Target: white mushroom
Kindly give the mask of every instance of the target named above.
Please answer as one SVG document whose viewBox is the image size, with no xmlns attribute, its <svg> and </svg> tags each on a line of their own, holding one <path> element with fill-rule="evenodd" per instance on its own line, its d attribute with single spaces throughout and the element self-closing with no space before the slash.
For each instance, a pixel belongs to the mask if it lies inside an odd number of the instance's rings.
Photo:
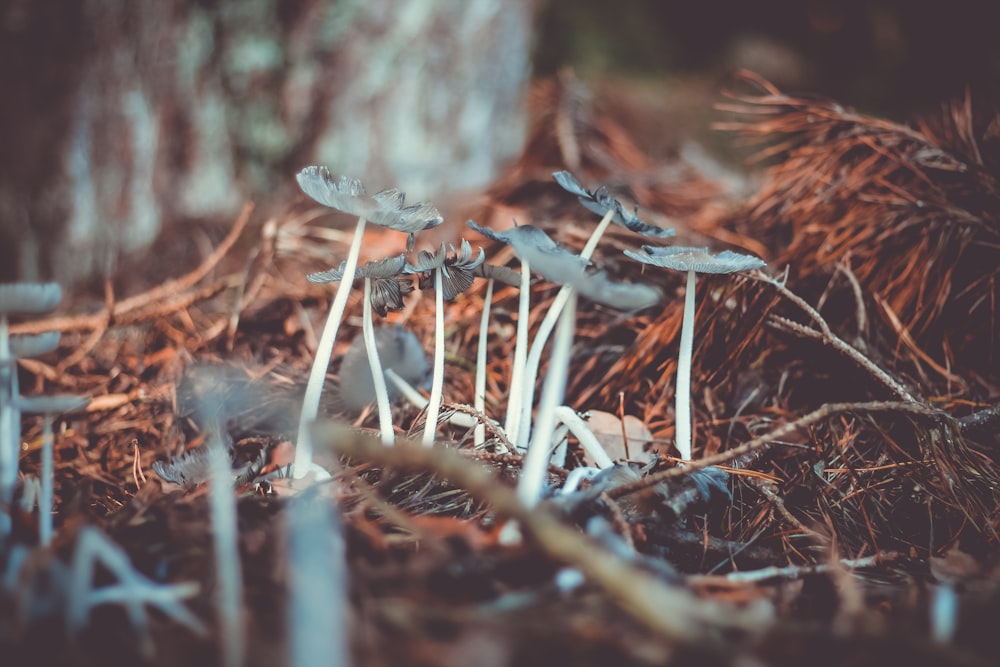
<svg viewBox="0 0 1000 667">
<path fill-rule="evenodd" d="M 687 272 L 687 278 L 678 363 L 675 396 L 675 415 L 676 423 L 675 442 L 681 459 L 690 460 L 692 455 L 692 419 L 690 403 L 691 363 L 693 351 L 693 334 L 694 326 L 696 273 L 726 274 L 757 269 L 765 265 L 764 261 L 756 257 L 728 251 L 713 255 L 705 248 L 683 247 L 665 247 L 643 246 L 642 253 L 625 250 L 626 255 L 642 263 Z"/>
<path fill-rule="evenodd" d="M 317 418 L 324 380 L 353 281 L 366 222 L 368 218 L 377 224 L 408 233 L 408 250 L 416 232 L 439 225 L 444 220 L 437 210 L 427 202 L 406 207 L 403 193 L 394 189 L 386 190 L 371 196 L 365 194 L 365 189 L 359 180 L 342 176 L 336 181 L 325 167 L 310 166 L 304 169 L 296 176 L 302 190 L 317 202 L 344 212 L 359 216 L 352 243 L 342 273 L 341 284 L 335 297 L 319 342 L 307 386 L 300 415 L 294 469 L 294 474 L 298 479 L 308 474 L 312 468 L 312 441 L 308 425 Z"/>
</svg>

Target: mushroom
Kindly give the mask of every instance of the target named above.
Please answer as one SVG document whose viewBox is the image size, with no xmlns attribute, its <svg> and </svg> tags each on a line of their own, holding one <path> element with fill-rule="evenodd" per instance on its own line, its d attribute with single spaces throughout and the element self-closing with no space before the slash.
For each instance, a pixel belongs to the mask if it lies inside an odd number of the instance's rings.
<svg viewBox="0 0 1000 667">
<path fill-rule="evenodd" d="M 469 221 L 469 226 L 491 239 L 510 244 L 521 259 L 530 263 L 541 276 L 563 286 L 540 325 L 529 354 L 525 358 L 523 387 L 512 384 L 508 410 L 515 410 L 520 413 L 513 421 L 517 428 L 507 431 L 508 438 L 522 449 L 526 446 L 530 435 L 527 426 L 534 397 L 534 385 L 544 347 L 571 292 L 575 291 L 590 300 L 618 309 L 637 310 L 654 305 L 662 298 L 662 292 L 649 285 L 621 283 L 610 280 L 605 272 L 591 269 L 589 260 L 581 255 L 577 255 L 559 246 L 541 229 L 528 225 L 517 226 L 499 233 Z M 512 421 L 508 413 L 508 424 Z"/>
<path fill-rule="evenodd" d="M 357 270 L 356 277 L 364 280 L 363 315 L 363 333 L 378 409 L 381 439 L 384 445 L 393 446 L 395 438 L 387 389 L 375 339 L 371 312 L 374 308 L 381 316 L 385 316 L 388 310 L 399 310 L 403 308 L 403 296 L 413 291 L 411 281 L 401 275 L 406 267 L 405 254 L 369 262 Z M 345 262 L 339 268 L 307 275 L 309 281 L 320 283 L 342 281 L 345 277 Z"/>
<path fill-rule="evenodd" d="M 54 442 L 52 424 L 54 416 L 81 409 L 89 403 L 89 396 L 57 395 L 53 396 L 18 397 L 16 402 L 22 413 L 43 415 L 43 437 L 41 458 L 42 468 L 40 476 L 41 486 L 41 493 L 39 497 L 39 539 L 41 546 L 48 546 L 51 542 L 53 531 L 52 513 L 53 507 L 54 471 Z"/>
<path fill-rule="evenodd" d="M 427 202 L 405 207 L 403 193 L 395 189 L 387 190 L 368 196 L 359 180 L 341 176 L 336 182 L 326 167 L 311 166 L 302 170 L 296 177 L 301 189 L 314 200 L 324 205 L 359 217 L 351 247 L 343 271 L 342 279 L 323 330 L 307 385 L 299 421 L 294 472 L 297 479 L 306 476 L 312 467 L 312 443 L 308 424 L 316 419 L 325 376 L 332 354 L 337 332 L 344 312 L 356 269 L 366 220 L 370 219 L 377 224 L 408 233 L 408 249 L 412 244 L 415 233 L 442 224 L 443 219 L 438 210 Z"/>
<path fill-rule="evenodd" d="M 630 212 L 616 199 L 609 195 L 606 187 L 602 186 L 595 191 L 586 190 L 569 171 L 553 172 L 554 179 L 565 190 L 577 196 L 581 204 L 590 211 L 603 217 L 578 256 L 588 264 L 610 222 L 614 222 L 636 233 L 653 238 L 669 238 L 675 234 L 673 229 L 659 227 L 645 222 L 638 218 L 637 208 Z M 587 285 L 593 291 L 589 294 L 581 290 L 582 295 L 601 302 L 603 298 L 595 298 L 594 294 L 604 295 L 609 306 L 624 310 L 638 310 L 655 304 L 662 296 L 655 288 L 612 283 L 606 280 L 604 285 L 600 284 L 607 274 L 593 274 Z M 524 374 L 528 378 L 534 378 L 537 374 L 544 347 L 568 298 L 570 289 L 581 289 L 580 285 L 550 276 L 546 277 L 563 285 L 541 323 L 534 342 L 526 358 Z M 534 384 L 529 384 L 523 393 L 520 421 L 525 421 L 530 413 L 534 397 Z M 528 433 L 515 434 L 521 446 L 527 441 Z M 611 293 L 612 287 L 619 287 L 616 294 Z"/>
<path fill-rule="evenodd" d="M 30 352 L 42 353 L 51 349 L 51 335 L 28 338 L 22 338 L 20 344 L 10 337 L 8 327 L 8 314 L 43 314 L 56 308 L 62 297 L 62 290 L 57 283 L 0 283 L 0 507 L 6 507 L 12 499 L 17 479 L 18 455 L 20 436 L 20 410 L 18 402 L 19 393 L 16 364 L 15 351 L 31 357 Z M 4 514 L 0 514 L 0 535 L 5 534 L 8 528 Z"/>
<path fill-rule="evenodd" d="M 443 242 L 438 252 L 420 251 L 416 264 L 407 268 L 407 272 L 420 274 L 419 283 L 421 290 L 433 288 L 435 292 L 435 341 L 431 395 L 428 403 L 422 442 L 423 446 L 433 446 L 443 391 L 444 351 L 444 328 L 443 299 L 450 300 L 473 285 L 474 270 L 484 262 L 485 256 L 481 247 L 477 256 L 473 257 L 471 245 L 463 239 L 460 251 L 449 245 L 452 254 L 449 256 Z"/>
<path fill-rule="evenodd" d="M 756 257 L 728 251 L 713 255 L 705 248 L 672 246 L 668 247 L 642 246 L 643 254 L 627 250 L 625 254 L 631 258 L 646 264 L 687 272 L 687 277 L 678 362 L 675 395 L 675 442 L 681 459 L 690 460 L 692 455 L 692 419 L 690 401 L 690 385 L 694 322 L 696 273 L 726 274 L 757 269 L 765 265 L 764 261 Z"/>
</svg>

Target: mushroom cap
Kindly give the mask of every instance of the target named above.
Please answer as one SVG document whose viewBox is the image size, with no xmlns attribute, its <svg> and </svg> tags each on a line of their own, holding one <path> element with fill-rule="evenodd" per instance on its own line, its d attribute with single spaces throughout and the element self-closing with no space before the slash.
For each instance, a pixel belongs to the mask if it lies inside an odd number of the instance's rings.
<svg viewBox="0 0 1000 667">
<path fill-rule="evenodd" d="M 358 267 L 355 272 L 354 281 L 369 278 L 375 279 L 396 277 L 404 273 L 406 266 L 405 254 L 370 261 Z M 346 261 L 342 261 L 338 268 L 332 268 L 326 271 L 312 273 L 307 275 L 307 281 L 318 283 L 341 282 L 346 266 Z"/>
<path fill-rule="evenodd" d="M 158 460 L 153 462 L 152 469 L 164 481 L 186 486 L 193 486 L 209 480 L 211 476 L 210 451 L 209 446 L 201 446 L 189 450 L 169 461 Z"/>
<path fill-rule="evenodd" d="M 19 358 L 28 358 L 42 355 L 55 350 L 58 348 L 61 336 L 59 332 L 55 331 L 34 335 L 12 335 L 9 340 L 10 349 L 12 356 Z"/>
<path fill-rule="evenodd" d="M 560 284 L 571 283 L 584 273 L 590 262 L 575 254 L 558 246 L 542 229 L 529 225 L 516 226 L 500 232 L 481 226 L 470 220 L 467 224 L 473 229 L 493 240 L 509 244 L 520 258 L 527 260 L 531 269 L 551 281 Z"/>
<path fill-rule="evenodd" d="M 40 314 L 48 312 L 56 308 L 62 299 L 62 291 L 60 285 L 56 283 L 22 283 L 0 283 L 0 313 L 9 314 Z"/>
<path fill-rule="evenodd" d="M 354 280 L 371 279 L 371 307 L 384 318 L 389 310 L 400 310 L 404 308 L 403 297 L 412 292 L 413 288 L 411 279 L 404 276 L 406 267 L 405 254 L 371 261 L 357 268 Z M 337 282 L 343 279 L 346 262 L 342 262 L 338 268 L 306 275 L 309 281 L 317 283 Z"/>
<path fill-rule="evenodd" d="M 637 206 L 631 213 L 616 199 L 609 195 L 606 187 L 602 186 L 593 192 L 585 189 L 569 171 L 559 171 L 553 173 L 554 180 L 565 190 L 577 196 L 581 204 L 590 211 L 603 217 L 609 211 L 615 211 L 612 220 L 634 232 L 650 238 L 668 238 L 675 235 L 675 230 L 667 228 L 663 228 L 643 221 L 637 216 Z"/>
<path fill-rule="evenodd" d="M 727 274 L 761 268 L 767 264 L 757 257 L 726 250 L 714 255 L 705 247 L 690 247 L 672 246 L 666 247 L 642 246 L 643 253 L 625 250 L 626 255 L 640 262 L 666 268 L 682 271 L 694 271 L 698 273 Z"/>
<path fill-rule="evenodd" d="M 358 216 L 379 225 L 411 234 L 439 225 L 443 222 L 443 218 L 436 208 L 427 201 L 405 207 L 405 195 L 397 189 L 388 189 L 369 196 L 360 180 L 344 176 L 335 180 L 326 167 L 310 166 L 297 173 L 297 180 L 303 192 L 319 203 L 346 213 Z"/>
<path fill-rule="evenodd" d="M 430 370 L 426 355 L 416 335 L 411 331 L 398 325 L 375 327 L 373 332 L 383 370 L 391 369 L 408 382 L 415 385 L 423 384 Z M 352 342 L 344 356 L 339 373 L 340 379 L 340 396 L 345 407 L 354 412 L 375 401 L 374 383 L 363 338 L 360 334 Z M 399 395 L 394 384 L 387 382 L 387 388 L 391 401 Z"/>
<path fill-rule="evenodd" d="M 418 253 L 416 264 L 407 266 L 406 272 L 420 274 L 419 285 L 422 290 L 433 289 L 435 284 L 434 270 L 440 270 L 442 281 L 442 299 L 450 300 L 471 287 L 475 276 L 475 271 L 485 260 L 485 254 L 482 247 L 474 258 L 471 245 L 463 238 L 459 251 L 452 245 L 442 243 L 437 253 L 423 250 Z"/>
<path fill-rule="evenodd" d="M 58 414 L 80 410 L 88 405 L 91 398 L 87 396 L 65 395 L 43 396 L 18 397 L 16 403 L 22 412 L 30 414 Z"/>
<path fill-rule="evenodd" d="M 528 225 L 514 227 L 503 232 L 497 232 L 469 221 L 468 225 L 488 237 L 511 245 L 521 258 L 527 256 L 530 268 L 551 282 L 572 286 L 583 297 L 615 309 L 631 311 L 651 306 L 660 301 L 662 293 L 653 286 L 638 283 L 634 284 L 612 281 L 604 270 L 589 270 L 590 262 L 579 256 L 559 246 L 541 229 Z"/>
<path fill-rule="evenodd" d="M 628 283 L 611 280 L 605 271 L 586 272 L 583 279 L 574 284 L 579 294 L 591 300 L 617 310 L 624 311 L 638 311 L 655 305 L 663 299 L 663 293 L 654 286 L 642 283 Z"/>
</svg>

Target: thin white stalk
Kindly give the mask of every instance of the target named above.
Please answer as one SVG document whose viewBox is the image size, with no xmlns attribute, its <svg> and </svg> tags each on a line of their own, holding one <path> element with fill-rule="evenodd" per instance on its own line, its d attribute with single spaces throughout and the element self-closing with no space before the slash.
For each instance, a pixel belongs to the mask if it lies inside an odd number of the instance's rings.
<svg viewBox="0 0 1000 667">
<path fill-rule="evenodd" d="M 54 503 L 53 499 L 54 491 L 54 440 L 52 424 L 52 417 L 46 413 L 43 417 L 43 437 L 41 459 L 42 466 L 40 483 L 41 491 L 39 498 L 39 540 L 41 546 L 46 547 L 51 543 L 53 532 L 53 522 L 52 513 Z"/>
<path fill-rule="evenodd" d="M 677 370 L 675 393 L 675 443 L 681 459 L 690 461 L 692 456 L 692 417 L 690 401 L 691 369 L 693 350 L 693 337 L 695 310 L 696 271 L 688 270 Z"/>
<path fill-rule="evenodd" d="M 571 433 L 576 436 L 581 446 L 591 457 L 596 467 L 602 469 L 613 467 L 614 462 L 606 452 L 600 442 L 586 424 L 570 406 L 559 406 L 556 410 L 556 418 L 566 425 Z"/>
<path fill-rule="evenodd" d="M 519 301 L 518 319 L 516 333 L 515 348 L 510 381 L 506 420 L 504 430 L 508 440 L 513 443 L 517 441 L 523 402 L 523 388 L 528 342 L 528 331 L 530 308 L 530 267 L 527 259 L 521 258 L 521 279 Z"/>
<path fill-rule="evenodd" d="M 210 493 L 210 502 L 216 573 L 217 577 L 216 604 L 217 621 L 222 631 L 221 635 L 223 662 L 226 667 L 239 667 L 244 664 L 244 650 L 245 644 L 242 612 L 242 571 L 237 540 L 237 523 L 236 502 L 234 497 L 232 468 L 216 424 L 211 438 L 207 444 L 212 478 Z"/>
<path fill-rule="evenodd" d="M 549 458 L 549 451 L 556 420 L 555 410 L 562 402 L 567 380 L 568 367 L 575 326 L 576 294 L 572 293 L 562 313 L 553 347 L 552 356 L 542 392 L 538 414 L 534 431 L 519 480 L 517 490 L 518 497 L 528 508 L 538 504 L 544 487 Z"/>
<path fill-rule="evenodd" d="M 371 304 L 371 278 L 365 278 L 364 283 L 363 312 L 363 336 L 375 393 L 379 420 L 380 433 L 382 444 L 387 447 L 394 445 L 395 435 L 392 423 L 392 416 L 387 389 L 377 345 L 375 340 Z"/>
<path fill-rule="evenodd" d="M 494 283 L 494 279 L 488 279 L 480 325 L 477 349 L 477 356 L 474 395 L 474 408 L 481 414 L 485 414 L 486 372 L 488 328 Z M 478 424 L 474 431 L 474 445 L 478 447 L 483 445 L 485 441 L 485 424 Z"/>
<path fill-rule="evenodd" d="M 298 479 L 307 475 L 312 468 L 313 443 L 310 432 L 310 425 L 318 416 L 320 400 L 327 370 L 331 359 L 337 334 L 347 303 L 356 271 L 366 220 L 362 217 L 358 221 L 345 265 L 344 273 L 329 313 L 318 345 L 308 381 L 300 415 L 293 472 L 294 477 Z"/>
<path fill-rule="evenodd" d="M 536 382 L 543 350 L 570 295 L 575 290 L 569 285 L 563 285 L 542 321 L 537 332 L 526 360 L 523 399 L 521 409 L 520 424 L 529 424 Z M 592 233 L 580 254 L 583 259 L 590 260 L 598 244 L 612 221 L 614 210 L 609 210 Z M 508 434 L 509 438 L 520 448 L 526 446 L 532 430 L 528 427 L 520 429 L 516 440 Z"/>
<path fill-rule="evenodd" d="M 426 419 L 422 442 L 423 446 L 430 447 L 434 444 L 443 392 L 444 360 L 444 315 L 441 268 L 436 268 L 435 273 L 435 337 L 434 362 L 431 392 L 426 414 Z"/>
</svg>

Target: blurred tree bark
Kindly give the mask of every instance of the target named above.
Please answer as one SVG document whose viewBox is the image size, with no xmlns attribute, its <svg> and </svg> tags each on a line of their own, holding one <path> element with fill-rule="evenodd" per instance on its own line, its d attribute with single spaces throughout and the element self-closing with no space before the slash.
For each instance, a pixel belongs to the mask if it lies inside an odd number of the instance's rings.
<svg viewBox="0 0 1000 667">
<path fill-rule="evenodd" d="M 488 184 L 500 162 L 520 152 L 524 117 L 520 98 L 528 73 L 533 0 L 329 0 L 82 0 L 75 2 L 0 0 L 0 279 L 71 279 L 112 270 L 120 254 L 147 247 L 167 220 L 234 214 L 242 202 L 290 185 L 297 169 L 314 161 L 366 179 L 374 190 L 395 185 L 421 199 Z"/>
</svg>

